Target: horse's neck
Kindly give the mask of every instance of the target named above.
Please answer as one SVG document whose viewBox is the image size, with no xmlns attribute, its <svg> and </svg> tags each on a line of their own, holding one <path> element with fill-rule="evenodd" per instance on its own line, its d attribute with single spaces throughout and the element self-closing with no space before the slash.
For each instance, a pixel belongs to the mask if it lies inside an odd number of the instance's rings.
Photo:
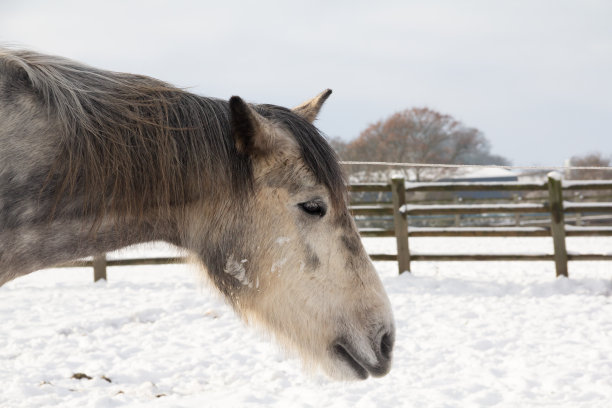
<svg viewBox="0 0 612 408">
<path fill-rule="evenodd" d="M 126 246 L 142 242 L 164 239 L 150 223 L 125 220 L 118 222 L 103 218 L 96 228 L 92 231 L 93 220 L 77 212 L 70 213 L 60 212 L 51 218 L 40 216 L 41 201 L 34 195 L 25 195 L 8 206 L 0 207 L 0 284 L 19 276 L 41 269 L 100 253 L 108 252 Z M 8 197 L 0 195 L 0 202 L 7 202 Z M 47 211 L 42 212 L 48 216 Z"/>
</svg>

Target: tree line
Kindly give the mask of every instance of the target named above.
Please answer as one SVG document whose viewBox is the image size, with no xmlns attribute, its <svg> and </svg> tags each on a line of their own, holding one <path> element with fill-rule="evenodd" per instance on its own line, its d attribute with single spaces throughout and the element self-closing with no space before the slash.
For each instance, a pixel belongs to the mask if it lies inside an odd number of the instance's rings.
<svg viewBox="0 0 612 408">
<path fill-rule="evenodd" d="M 570 166 L 575 167 L 610 167 L 612 162 L 612 156 L 605 157 L 601 152 L 594 152 L 579 156 L 573 156 L 570 161 Z M 603 179 L 612 179 L 612 171 L 608 170 L 571 170 L 568 176 L 572 179 L 584 180 Z"/>
<path fill-rule="evenodd" d="M 425 107 L 405 109 L 370 125 L 355 139 L 347 142 L 337 138 L 331 138 L 330 143 L 343 161 L 371 161 L 448 164 L 501 165 L 510 165 L 510 160 L 500 155 L 491 153 L 491 143 L 480 130 L 465 125 L 449 115 Z M 409 170 L 396 169 L 392 172 L 403 171 L 408 178 L 417 181 L 433 180 L 453 172 L 448 169 L 414 168 Z M 574 156 L 569 163 L 573 166 L 610 166 L 611 157 L 605 157 L 599 153 L 593 153 L 582 156 Z M 385 177 L 390 170 L 374 172 L 371 168 L 354 165 L 348 168 L 349 175 L 362 181 L 372 181 L 378 177 Z M 570 172 L 570 177 L 577 179 L 612 178 L 611 171 L 582 170 Z"/>
</svg>

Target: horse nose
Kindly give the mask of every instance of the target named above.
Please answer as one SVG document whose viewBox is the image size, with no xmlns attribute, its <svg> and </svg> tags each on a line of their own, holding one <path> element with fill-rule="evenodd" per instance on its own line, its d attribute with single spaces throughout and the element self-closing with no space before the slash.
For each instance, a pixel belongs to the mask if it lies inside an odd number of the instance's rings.
<svg viewBox="0 0 612 408">
<path fill-rule="evenodd" d="M 385 327 L 380 330 L 374 341 L 373 347 L 378 360 L 378 364 L 374 370 L 370 370 L 371 374 L 375 376 L 383 376 L 387 374 L 391 367 L 392 355 L 395 339 L 395 331 L 393 327 L 387 328 Z"/>
<path fill-rule="evenodd" d="M 373 335 L 369 335 L 363 338 L 364 341 L 355 340 L 351 341 L 344 337 L 337 338 L 332 344 L 333 354 L 351 368 L 356 378 L 365 379 L 370 375 L 377 377 L 381 377 L 385 375 L 390 371 L 392 359 L 392 353 L 395 337 L 395 329 L 387 326 L 375 331 Z"/>
<path fill-rule="evenodd" d="M 380 343 L 380 358 L 386 360 L 390 361 L 394 344 L 394 334 L 391 330 L 387 332 L 384 332 L 381 338 Z"/>
</svg>

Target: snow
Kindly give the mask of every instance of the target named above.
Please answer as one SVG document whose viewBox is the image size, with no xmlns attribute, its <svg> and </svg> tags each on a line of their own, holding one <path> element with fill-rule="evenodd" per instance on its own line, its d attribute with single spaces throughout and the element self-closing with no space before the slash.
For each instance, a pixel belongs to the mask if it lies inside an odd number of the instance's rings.
<svg viewBox="0 0 612 408">
<path fill-rule="evenodd" d="M 290 242 L 291 239 L 288 237 L 278 237 L 275 241 L 276 244 L 279 245 L 283 245 L 289 242 Z"/>
<path fill-rule="evenodd" d="M 568 231 L 587 231 L 591 232 L 595 231 L 606 232 L 612 233 L 612 227 L 610 226 L 581 226 L 569 225 L 565 225 L 565 230 Z"/>
<path fill-rule="evenodd" d="M 515 177 L 517 176 L 516 172 L 510 169 L 495 167 L 463 167 L 465 168 L 460 168 L 455 171 L 452 176 L 452 179 L 467 179 L 490 178 L 511 177 Z"/>
<path fill-rule="evenodd" d="M 224 268 L 224 272 L 228 274 L 237 280 L 243 285 L 249 285 L 249 283 L 244 265 L 249 260 L 244 259 L 239 262 L 237 262 L 234 258 L 232 254 L 228 259 Z"/>
<path fill-rule="evenodd" d="M 0 407 L 198 407 L 202 406 L 293 407 L 510 407 L 548 406 L 563 407 L 608 407 L 612 397 L 612 262 L 570 262 L 570 279 L 554 279 L 554 262 L 413 262 L 413 274 L 396 275 L 397 263 L 375 262 L 393 306 L 397 327 L 394 367 L 387 377 L 352 383 L 333 382 L 321 375 L 304 372 L 299 361 L 282 353 L 266 335 L 240 322 L 223 302 L 204 285 L 191 266 L 177 265 L 113 268 L 108 271 L 108 282 L 93 283 L 91 270 L 74 268 L 41 271 L 11 282 L 0 288 L 0 384 Z M 420 252 L 494 252 L 552 252 L 551 238 L 411 238 L 411 249 Z M 612 237 L 571 237 L 566 242 L 572 252 L 606 252 L 612 247 Z M 394 252 L 394 238 L 365 238 L 364 243 L 370 253 Z M 157 255 L 159 249 L 149 247 L 148 254 Z M 74 379 L 80 373 L 93 379 Z"/>
<path fill-rule="evenodd" d="M 411 226 L 409 232 L 443 232 L 447 233 L 458 232 L 510 232 L 519 231 L 523 233 L 532 233 L 537 232 L 548 231 L 548 229 L 544 227 L 518 227 L 514 226 L 508 227 L 442 227 L 415 227 Z M 570 226 L 566 226 L 566 228 Z"/>
<path fill-rule="evenodd" d="M 403 214 L 419 211 L 431 210 L 431 213 L 435 213 L 451 209 L 454 211 L 463 211 L 467 212 L 484 211 L 496 212 L 497 211 L 508 211 L 519 210 L 522 212 L 527 212 L 531 211 L 536 212 L 542 212 L 542 210 L 547 210 L 547 204 L 541 203 L 531 203 L 511 204 L 503 203 L 501 204 L 461 204 L 423 205 L 405 204 L 400 207 L 399 211 Z M 360 208 L 359 206 L 355 206 L 353 207 Z"/>
<path fill-rule="evenodd" d="M 476 185 L 480 187 L 490 187 L 492 190 L 500 186 L 516 187 L 520 189 L 526 189 L 526 183 L 527 182 L 503 181 L 484 181 L 472 182 L 462 181 L 440 182 L 414 182 L 407 181 L 405 185 L 406 191 L 415 190 L 422 190 L 423 187 L 427 187 L 430 191 L 443 191 L 446 187 L 456 190 L 460 188 L 466 191 L 475 191 L 474 186 Z M 535 181 L 533 185 L 527 186 L 529 190 L 547 190 L 547 183 L 540 181 Z"/>
<path fill-rule="evenodd" d="M 574 189 L 578 188 L 584 190 L 584 189 L 589 190 L 584 186 L 590 186 L 588 187 L 597 186 L 597 190 L 598 189 L 612 188 L 612 180 L 563 180 L 563 187 L 569 189 Z"/>
<path fill-rule="evenodd" d="M 586 212 L 594 209 L 598 212 L 608 212 L 612 211 L 612 202 L 582 202 L 578 203 L 576 202 L 564 201 L 563 206 L 566 212 L 573 211 L 571 212 L 580 211 L 584 211 Z"/>
</svg>

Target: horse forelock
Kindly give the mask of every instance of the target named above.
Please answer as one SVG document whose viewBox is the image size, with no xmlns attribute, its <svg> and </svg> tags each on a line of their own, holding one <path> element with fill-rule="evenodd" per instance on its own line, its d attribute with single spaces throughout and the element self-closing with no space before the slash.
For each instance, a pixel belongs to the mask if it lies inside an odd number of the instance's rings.
<svg viewBox="0 0 612 408">
<path fill-rule="evenodd" d="M 274 120 L 286 129 L 292 136 L 299 147 L 301 158 L 316 180 L 328 189 L 333 206 L 340 209 L 346 207 L 347 193 L 345 176 L 336 153 L 326 140 L 324 136 L 318 129 L 305 119 L 286 108 L 274 105 L 256 105 L 256 110 L 263 116 Z"/>
</svg>

